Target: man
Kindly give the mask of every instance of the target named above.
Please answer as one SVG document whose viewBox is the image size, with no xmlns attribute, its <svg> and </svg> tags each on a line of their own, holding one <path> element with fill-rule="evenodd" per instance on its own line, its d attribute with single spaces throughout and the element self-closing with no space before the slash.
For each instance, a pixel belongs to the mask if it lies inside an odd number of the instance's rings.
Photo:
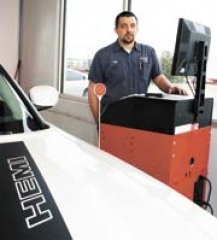
<svg viewBox="0 0 217 240">
<path fill-rule="evenodd" d="M 136 42 L 135 39 L 138 29 L 138 20 L 134 13 L 126 11 L 124 11 L 117 16 L 115 22 L 115 31 L 118 37 L 117 41 L 110 45 L 101 49 L 95 54 L 89 73 L 88 99 L 92 113 L 97 124 L 98 123 L 99 115 L 99 102 L 94 92 L 94 88 L 97 83 L 104 83 L 106 86 L 106 93 L 101 102 L 102 106 L 101 111 L 109 104 L 119 99 L 124 96 L 131 94 L 145 94 L 152 79 L 155 83 L 163 92 L 171 94 L 179 94 L 186 95 L 186 91 L 176 86 L 173 86 L 169 81 L 162 73 L 158 59 L 154 49 L 150 46 L 141 44 Z"/>
</svg>

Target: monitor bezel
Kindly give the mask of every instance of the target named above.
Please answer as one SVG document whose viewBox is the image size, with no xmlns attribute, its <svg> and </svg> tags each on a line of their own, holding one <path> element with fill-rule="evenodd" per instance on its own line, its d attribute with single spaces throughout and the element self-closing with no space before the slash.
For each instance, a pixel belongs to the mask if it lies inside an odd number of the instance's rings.
<svg viewBox="0 0 217 240">
<path fill-rule="evenodd" d="M 200 59 L 201 61 L 199 51 L 200 42 L 204 42 L 205 46 L 205 54 L 207 59 L 211 41 L 211 32 L 210 28 L 202 24 L 183 18 L 179 18 L 178 23 L 176 38 L 175 47 L 172 63 L 171 70 L 171 75 L 176 76 L 198 76 L 198 66 Z"/>
</svg>

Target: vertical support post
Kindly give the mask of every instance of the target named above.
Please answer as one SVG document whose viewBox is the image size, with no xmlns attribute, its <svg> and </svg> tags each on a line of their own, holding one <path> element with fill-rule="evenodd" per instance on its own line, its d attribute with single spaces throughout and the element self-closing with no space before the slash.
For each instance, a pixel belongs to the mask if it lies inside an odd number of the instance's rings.
<svg viewBox="0 0 217 240">
<path fill-rule="evenodd" d="M 195 123 L 196 122 L 199 114 L 204 112 L 205 97 L 205 93 L 206 75 L 206 68 L 208 56 L 208 50 L 206 45 L 204 41 L 200 41 L 198 44 L 198 52 L 199 58 L 200 60 L 198 64 L 197 75 L 195 98 L 194 99 L 193 111 L 195 119 Z"/>
<path fill-rule="evenodd" d="M 98 107 L 98 129 L 99 133 L 98 146 L 100 149 L 100 137 L 101 131 L 100 127 L 101 123 L 101 102 L 102 98 L 105 94 L 106 92 L 106 88 L 105 84 L 101 83 L 97 83 L 94 87 L 94 93 L 97 97 L 99 102 Z"/>
</svg>

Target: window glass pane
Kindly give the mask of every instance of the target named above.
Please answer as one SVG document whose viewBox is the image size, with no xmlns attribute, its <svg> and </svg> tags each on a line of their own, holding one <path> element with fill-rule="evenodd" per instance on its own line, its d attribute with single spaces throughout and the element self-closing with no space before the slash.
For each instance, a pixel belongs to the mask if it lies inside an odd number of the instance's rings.
<svg viewBox="0 0 217 240">
<path fill-rule="evenodd" d="M 206 97 L 214 97 L 214 107 L 213 118 L 217 119 L 217 96 L 217 45 L 215 44 L 217 41 L 217 24 L 216 26 L 217 17 L 214 6 L 215 0 L 200 1 L 196 0 L 181 0 L 183 1 L 166 0 L 162 1 L 156 0 L 149 1 L 145 0 L 132 0 L 132 11 L 139 17 L 139 31 L 137 40 L 143 43 L 153 46 L 156 50 L 160 58 L 164 52 L 169 52 L 173 56 L 175 45 L 176 35 L 178 22 L 178 18 L 184 18 L 206 25 L 211 28 L 211 33 L 212 37 L 207 69 Z M 186 88 L 191 95 L 191 92 L 185 81 L 181 86 Z M 158 91 L 158 89 L 153 86 L 154 90 Z"/>
<path fill-rule="evenodd" d="M 1 73 L 0 74 L 0 134 L 13 134 L 34 131 L 39 130 L 40 128 L 37 121 L 36 120 L 28 110 L 26 106 L 23 103 L 23 102 L 15 91 L 10 84 L 5 76 Z"/>
<path fill-rule="evenodd" d="M 116 15 L 122 10 L 123 4 L 122 0 L 84 0 L 67 0 L 66 21 L 65 55 L 65 70 L 64 89 L 64 93 L 80 96 L 86 95 L 86 90 L 88 83 L 87 75 L 93 56 L 98 49 L 115 41 L 116 37 L 114 30 L 114 23 Z"/>
</svg>

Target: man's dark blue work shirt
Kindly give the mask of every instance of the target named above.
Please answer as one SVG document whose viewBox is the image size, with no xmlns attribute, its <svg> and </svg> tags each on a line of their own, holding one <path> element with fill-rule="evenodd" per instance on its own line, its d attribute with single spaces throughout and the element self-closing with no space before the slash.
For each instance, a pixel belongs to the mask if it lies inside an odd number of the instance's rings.
<svg viewBox="0 0 217 240">
<path fill-rule="evenodd" d="M 161 70 L 160 68 L 158 59 L 154 49 L 147 45 L 136 43 L 133 49 L 130 53 L 127 52 L 116 42 L 98 51 L 94 57 L 89 73 L 89 79 L 95 83 L 104 83 L 106 86 L 106 93 L 102 100 L 102 105 L 104 106 L 115 101 L 124 96 L 131 94 L 142 94 L 146 93 L 151 80 L 161 74 Z"/>
</svg>

